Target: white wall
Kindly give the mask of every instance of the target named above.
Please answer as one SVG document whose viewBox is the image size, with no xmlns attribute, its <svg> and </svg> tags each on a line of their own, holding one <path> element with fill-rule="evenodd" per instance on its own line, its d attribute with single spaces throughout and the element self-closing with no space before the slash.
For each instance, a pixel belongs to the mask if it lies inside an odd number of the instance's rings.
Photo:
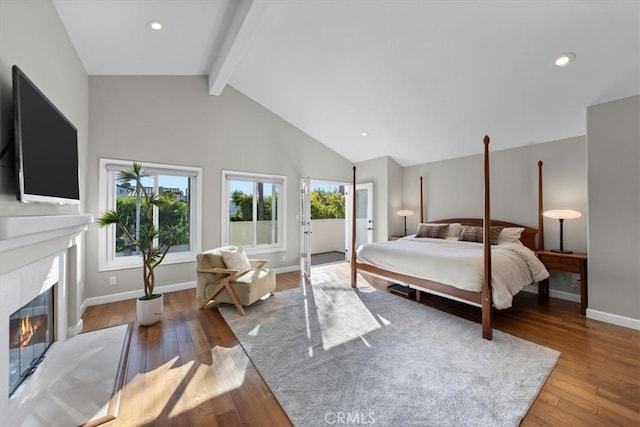
<svg viewBox="0 0 640 427">
<path fill-rule="evenodd" d="M 301 176 L 312 176 L 318 180 L 349 182 L 351 174 L 351 163 L 231 87 L 226 87 L 220 97 L 208 95 L 207 77 L 117 76 L 91 76 L 89 80 L 90 145 L 88 186 L 96 191 L 88 193 L 88 210 L 97 215 L 98 159 L 102 157 L 203 167 L 204 196 L 203 249 L 219 247 L 221 236 L 221 170 L 225 169 L 287 176 L 287 252 L 260 254 L 260 258 L 269 259 L 269 267 L 279 267 L 299 265 L 299 227 L 295 217 L 299 214 L 299 184 Z M 141 289 L 141 269 L 122 270 L 102 273 L 97 272 L 97 255 L 98 230 L 93 226 L 88 233 L 88 296 L 93 297 Z M 195 280 L 195 262 L 158 266 L 156 277 L 158 286 L 183 283 Z M 117 276 L 117 286 L 108 286 L 109 276 Z"/>
<path fill-rule="evenodd" d="M 345 252 L 345 231 L 346 223 L 345 219 L 311 219 L 311 238 L 310 242 L 311 246 L 311 254 L 316 254 L 336 251 L 341 252 Z"/>
<path fill-rule="evenodd" d="M 589 315 L 607 313 L 636 320 L 636 326 L 640 325 L 640 285 L 640 95 L 594 106 L 587 108 L 589 215 Z"/>
<path fill-rule="evenodd" d="M 403 194 L 402 190 L 403 186 L 403 168 L 396 162 L 392 158 L 388 158 L 388 162 L 387 166 L 388 170 L 387 200 L 388 204 L 387 208 L 388 210 L 388 235 L 402 235 L 404 232 L 404 222 L 402 217 L 397 216 L 396 212 L 399 210 L 404 209 L 403 202 Z M 418 213 L 416 210 L 416 216 Z"/>
<path fill-rule="evenodd" d="M 53 4 L 50 0 L 0 0 L 0 148 L 13 143 L 12 127 L 13 111 L 11 65 L 18 65 L 25 73 L 52 102 L 77 128 L 80 171 L 81 206 L 42 204 L 22 204 L 17 201 L 13 148 L 0 161 L 0 215 L 6 216 L 70 214 L 85 212 L 88 144 L 88 78 Z M 76 324 L 80 318 L 79 306 L 76 302 L 83 297 L 84 263 L 83 250 L 79 248 L 77 281 L 69 289 L 70 297 L 75 302 L 69 306 L 69 324 Z M 21 266 L 35 260 L 24 256 Z"/>
<path fill-rule="evenodd" d="M 564 222 L 564 248 L 580 252 L 587 252 L 587 191 L 586 138 L 581 136 L 562 140 L 506 150 L 490 152 L 491 188 L 491 215 L 493 219 L 513 222 L 537 228 L 538 197 L 537 192 L 538 160 L 543 160 L 544 203 L 545 209 L 574 209 L 584 214 L 581 218 Z M 440 219 L 466 217 L 481 218 L 483 214 L 483 158 L 481 154 L 467 157 L 413 166 L 404 169 L 404 206 L 419 213 L 419 177 L 424 176 L 425 221 L 432 221 Z M 550 284 L 550 288 L 579 294 L 575 275 L 553 273 Z M 545 248 L 559 248 L 559 227 L 557 221 L 545 219 Z M 415 230 L 419 220 L 419 215 L 407 218 L 409 230 Z"/>
</svg>

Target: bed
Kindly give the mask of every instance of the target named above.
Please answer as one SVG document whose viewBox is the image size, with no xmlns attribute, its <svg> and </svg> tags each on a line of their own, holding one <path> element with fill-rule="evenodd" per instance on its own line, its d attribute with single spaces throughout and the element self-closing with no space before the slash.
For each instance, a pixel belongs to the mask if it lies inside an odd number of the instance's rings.
<svg viewBox="0 0 640 427">
<path fill-rule="evenodd" d="M 414 234 L 395 241 L 381 242 L 361 246 L 357 251 L 358 269 L 383 276 L 393 272 L 396 280 L 403 274 L 408 280 L 401 280 L 417 290 L 429 292 L 434 289 L 422 288 L 416 279 L 452 286 L 462 294 L 464 300 L 480 305 L 479 294 L 482 290 L 483 274 L 483 243 L 467 241 L 460 241 L 458 235 L 441 238 L 418 237 Z M 502 309 L 511 307 L 512 297 L 530 283 L 542 281 L 548 277 L 548 272 L 532 250 L 519 241 L 505 238 L 492 247 L 492 301 L 495 308 Z M 500 221 L 492 223 L 495 228 L 499 222 L 504 229 L 498 234 L 515 234 L 528 228 Z M 435 225 L 450 223 L 458 228 L 465 226 L 472 226 L 473 221 L 462 219 L 434 221 Z"/>
<path fill-rule="evenodd" d="M 352 239 L 351 284 L 357 286 L 357 270 L 367 272 L 394 281 L 404 283 L 418 291 L 416 295 L 419 301 L 421 292 L 432 293 L 482 307 L 482 335 L 484 339 L 492 340 L 492 308 L 503 309 L 511 306 L 512 297 L 524 287 L 534 282 L 541 282 L 548 277 L 548 271 L 535 255 L 537 229 L 509 222 L 490 220 L 489 155 L 488 150 L 489 136 L 484 137 L 484 172 L 485 198 L 484 215 L 483 219 L 465 218 L 448 219 L 424 223 L 422 193 L 422 177 L 420 184 L 420 221 L 428 231 L 420 237 L 413 235 L 395 241 L 366 244 L 355 250 L 355 239 Z M 541 209 L 542 188 L 541 173 L 542 162 L 539 162 L 539 210 Z M 459 241 L 458 227 L 465 232 L 465 239 L 472 233 L 471 241 Z M 538 212 L 539 229 L 542 225 L 542 215 Z M 356 182 L 356 167 L 353 171 L 354 187 Z M 431 234 L 438 228 L 438 239 Z M 544 293 L 539 284 L 539 295 Z M 495 245 L 487 244 L 493 238 Z M 450 235 L 442 235 L 442 229 Z M 355 237 L 355 228 L 351 233 Z"/>
</svg>

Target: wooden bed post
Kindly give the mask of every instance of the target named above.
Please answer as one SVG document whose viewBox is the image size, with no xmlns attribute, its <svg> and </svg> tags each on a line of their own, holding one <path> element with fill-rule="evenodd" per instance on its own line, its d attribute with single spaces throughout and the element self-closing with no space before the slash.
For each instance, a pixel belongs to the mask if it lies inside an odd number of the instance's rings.
<svg viewBox="0 0 640 427">
<path fill-rule="evenodd" d="M 353 288 L 357 287 L 357 278 L 356 255 L 356 207 L 357 203 L 356 180 L 356 166 L 353 166 L 353 170 L 352 205 L 352 211 L 351 252 L 351 285 Z"/>
<path fill-rule="evenodd" d="M 543 193 L 542 170 L 543 163 L 540 159 L 538 162 L 538 241 L 537 250 L 544 250 L 544 230 L 543 207 Z"/>
<path fill-rule="evenodd" d="M 424 223 L 424 212 L 423 193 L 423 178 L 424 177 L 420 176 L 420 223 Z"/>
<path fill-rule="evenodd" d="M 492 340 L 492 291 L 491 248 L 491 227 L 490 204 L 490 182 L 489 159 L 489 151 L 488 151 L 490 139 L 486 134 L 484 140 L 484 202 L 483 235 L 484 267 L 483 277 L 482 298 L 482 337 L 488 340 Z"/>
</svg>

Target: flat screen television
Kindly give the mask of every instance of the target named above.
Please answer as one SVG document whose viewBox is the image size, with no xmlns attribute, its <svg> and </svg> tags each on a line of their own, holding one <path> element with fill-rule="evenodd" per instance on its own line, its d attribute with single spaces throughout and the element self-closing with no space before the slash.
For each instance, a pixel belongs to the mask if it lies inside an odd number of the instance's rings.
<svg viewBox="0 0 640 427">
<path fill-rule="evenodd" d="M 12 68 L 13 82 L 14 124 L 17 185 L 17 197 L 22 202 L 34 202 L 64 204 L 79 204 L 80 200 L 78 164 L 77 131 L 73 125 L 15 64 Z"/>
</svg>

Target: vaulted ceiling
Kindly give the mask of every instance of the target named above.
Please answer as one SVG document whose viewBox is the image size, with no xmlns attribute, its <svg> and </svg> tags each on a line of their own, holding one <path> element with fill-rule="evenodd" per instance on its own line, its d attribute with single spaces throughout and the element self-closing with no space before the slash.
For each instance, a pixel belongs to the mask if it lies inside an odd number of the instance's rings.
<svg viewBox="0 0 640 427">
<path fill-rule="evenodd" d="M 208 75 L 210 94 L 219 95 L 228 84 L 353 162 L 389 155 L 404 166 L 480 153 L 483 135 L 490 134 L 493 150 L 551 141 L 586 134 L 586 106 L 640 94 L 640 2 L 632 0 L 542 1 L 334 0 L 52 0 L 89 75 Z M 576 59 L 563 69 L 554 65 L 557 55 L 572 51 Z M 147 25 L 151 21 L 159 21 L 164 28 L 156 32 Z"/>
</svg>

